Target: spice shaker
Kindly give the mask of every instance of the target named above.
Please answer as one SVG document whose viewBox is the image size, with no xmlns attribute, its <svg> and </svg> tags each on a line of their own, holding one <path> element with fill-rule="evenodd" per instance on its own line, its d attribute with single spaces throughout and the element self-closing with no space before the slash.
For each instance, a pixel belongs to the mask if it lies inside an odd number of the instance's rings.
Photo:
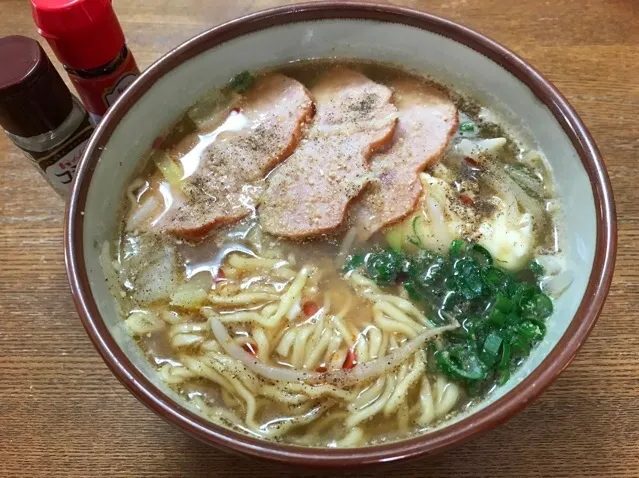
<svg viewBox="0 0 639 478">
<path fill-rule="evenodd" d="M 38 42 L 30 38 L 15 35 L 0 38 L 0 122 L 0 126 L 15 145 L 22 149 L 52 186 L 60 195 L 66 196 L 69 191 L 76 167 L 84 149 L 94 129 L 88 114 L 82 105 L 71 93 Z"/>
<path fill-rule="evenodd" d="M 67 72 L 81 99 L 96 125 L 109 108 L 139 74 L 139 70 L 132 54 L 127 47 L 122 29 L 113 9 L 111 0 L 31 0 L 33 17 L 40 33 L 47 41 Z"/>
</svg>

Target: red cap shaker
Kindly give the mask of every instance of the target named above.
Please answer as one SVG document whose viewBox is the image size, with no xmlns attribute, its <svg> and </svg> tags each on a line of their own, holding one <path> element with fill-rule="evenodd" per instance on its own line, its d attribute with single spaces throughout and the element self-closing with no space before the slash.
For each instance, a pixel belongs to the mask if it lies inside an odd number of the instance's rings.
<svg viewBox="0 0 639 478">
<path fill-rule="evenodd" d="M 140 73 L 132 54 L 127 47 L 122 29 L 113 9 L 111 0 L 31 0 L 33 16 L 39 32 L 47 41 L 67 72 L 82 101 L 94 120 L 98 122 L 107 110 Z"/>
</svg>

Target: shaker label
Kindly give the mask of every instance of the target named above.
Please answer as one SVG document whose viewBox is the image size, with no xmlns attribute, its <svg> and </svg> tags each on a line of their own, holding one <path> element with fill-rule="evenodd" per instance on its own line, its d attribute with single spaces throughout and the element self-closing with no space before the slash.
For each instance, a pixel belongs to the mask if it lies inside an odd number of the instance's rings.
<svg viewBox="0 0 639 478">
<path fill-rule="evenodd" d="M 60 193 L 65 196 L 68 195 L 77 166 L 82 156 L 83 151 L 88 141 L 88 138 L 81 143 L 68 153 L 60 158 L 54 163 L 47 167 L 44 171 L 47 178 L 51 185 Z"/>
<path fill-rule="evenodd" d="M 132 73 L 127 73 L 119 79 L 110 92 L 106 93 L 104 98 L 106 103 L 110 108 L 115 102 L 124 92 L 135 80 L 137 76 Z"/>
<path fill-rule="evenodd" d="M 84 78 L 74 75 L 69 76 L 76 89 L 86 109 L 90 114 L 94 124 L 98 123 L 100 119 L 104 116 L 107 110 L 124 91 L 135 79 L 139 74 L 139 70 L 132 54 L 129 53 L 123 64 L 114 72 L 106 76 L 95 78 Z"/>
<path fill-rule="evenodd" d="M 61 146 L 53 151 L 43 152 L 28 152 L 29 156 L 50 184 L 61 196 L 65 197 L 69 194 L 71 185 L 75 172 L 84 150 L 94 130 L 87 115 L 75 134 L 70 138 Z"/>
</svg>

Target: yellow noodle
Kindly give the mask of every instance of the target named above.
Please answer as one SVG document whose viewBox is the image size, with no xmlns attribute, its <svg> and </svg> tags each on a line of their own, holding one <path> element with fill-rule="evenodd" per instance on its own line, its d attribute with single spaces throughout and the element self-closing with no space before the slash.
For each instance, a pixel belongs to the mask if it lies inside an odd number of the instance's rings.
<svg viewBox="0 0 639 478">
<path fill-rule="evenodd" d="M 382 313 L 378 311 L 375 315 L 375 324 L 384 331 L 388 333 L 399 333 L 404 335 L 411 339 L 417 336 L 419 334 L 413 328 L 403 323 L 392 320 L 385 317 Z"/>
<path fill-rule="evenodd" d="M 349 348 L 354 345 L 354 341 L 352 335 L 342 321 L 338 316 L 332 316 L 331 321 L 336 329 L 338 331 L 342 338 L 347 344 Z"/>
<path fill-rule="evenodd" d="M 270 318 L 276 311 L 278 307 L 278 305 L 274 303 L 272 303 L 264 306 L 261 312 L 261 315 L 266 318 Z"/>
<path fill-rule="evenodd" d="M 171 339 L 171 345 L 176 348 L 183 348 L 192 347 L 198 345 L 204 341 L 204 337 L 200 335 L 196 334 L 178 334 L 174 335 Z"/>
<path fill-rule="evenodd" d="M 161 379 L 165 382 L 173 385 L 181 383 L 192 378 L 197 375 L 185 367 L 181 366 L 176 366 L 165 363 L 159 370 L 159 374 Z"/>
<path fill-rule="evenodd" d="M 257 347 L 257 356 L 261 361 L 266 362 L 271 354 L 271 351 L 269 339 L 266 333 L 263 328 L 259 327 L 254 327 L 252 333 L 252 337 Z"/>
<path fill-rule="evenodd" d="M 170 328 L 169 332 L 169 336 L 172 337 L 179 334 L 189 334 L 193 333 L 200 334 L 198 333 L 208 332 L 209 328 L 207 322 L 183 322 L 174 325 Z"/>
<path fill-rule="evenodd" d="M 299 301 L 300 294 L 308 278 L 311 273 L 311 269 L 307 267 L 303 267 L 297 275 L 289 288 L 281 298 L 279 306 L 275 314 L 271 317 L 271 321 L 278 322 L 287 314 L 294 303 Z"/>
<path fill-rule="evenodd" d="M 254 430 L 260 430 L 260 425 L 256 423 L 255 418 L 257 411 L 257 406 L 255 398 L 253 394 L 243 386 L 243 384 L 236 378 L 231 377 L 227 378 L 234 388 L 238 396 L 244 400 L 246 406 L 245 419 L 245 423 Z"/>
<path fill-rule="evenodd" d="M 273 317 L 267 318 L 257 312 L 247 311 L 243 311 L 231 313 L 219 314 L 208 308 L 203 308 L 201 311 L 206 318 L 215 317 L 225 324 L 231 324 L 252 323 L 260 325 L 267 328 L 277 327 L 279 324 L 279 320 L 273 320 Z"/>
<path fill-rule="evenodd" d="M 213 352 L 202 356 L 201 359 L 202 363 L 214 369 L 224 376 L 228 379 L 235 378 L 239 379 L 245 387 L 254 393 L 256 393 L 261 382 L 259 378 L 252 372 L 239 362 L 223 354 Z"/>
<path fill-rule="evenodd" d="M 313 331 L 310 338 L 310 343 L 312 344 L 317 342 L 323 333 L 327 330 L 330 330 L 326 327 L 325 320 L 325 316 L 323 312 L 321 308 L 316 316 L 320 316 L 313 323 L 313 319 L 306 321 L 313 325 Z"/>
<path fill-rule="evenodd" d="M 299 328 L 293 346 L 292 356 L 290 361 L 291 365 L 297 369 L 301 368 L 304 358 L 306 347 L 307 341 L 309 337 L 313 330 L 311 326 L 305 326 Z"/>
<path fill-rule="evenodd" d="M 220 268 L 225 278 L 229 279 L 233 279 L 236 278 L 240 276 L 240 271 L 237 269 L 228 265 L 224 265 Z"/>
<path fill-rule="evenodd" d="M 171 325 L 174 325 L 186 321 L 186 318 L 181 314 L 175 311 L 167 310 L 163 310 L 159 315 L 162 320 Z"/>
<path fill-rule="evenodd" d="M 228 264 L 236 269 L 245 271 L 257 269 L 264 269 L 271 270 L 288 264 L 286 261 L 279 259 L 271 259 L 255 257 L 249 257 L 237 254 L 230 254 L 227 259 Z"/>
<path fill-rule="evenodd" d="M 400 405 L 405 402 L 410 387 L 416 383 L 425 373 L 426 369 L 424 361 L 418 358 L 415 362 L 410 372 L 405 375 L 405 377 L 399 379 L 398 383 L 393 393 L 384 407 L 384 415 L 387 417 L 396 412 Z"/>
<path fill-rule="evenodd" d="M 318 364 L 320 359 L 326 350 L 331 340 L 332 332 L 330 329 L 325 329 L 320 337 L 319 341 L 316 342 L 316 346 L 311 350 L 304 362 L 303 367 L 307 369 L 314 369 Z M 312 339 L 309 344 L 312 345 L 314 341 Z"/>
<path fill-rule="evenodd" d="M 341 335 L 333 332 L 325 353 L 323 363 L 329 364 L 334 354 L 338 351 L 342 341 Z"/>
<path fill-rule="evenodd" d="M 373 312 L 379 311 L 395 321 L 400 322 L 414 329 L 415 333 L 419 333 L 423 330 L 423 326 L 417 323 L 407 315 L 399 309 L 393 305 L 387 302 L 379 301 L 373 307 Z"/>
<path fill-rule="evenodd" d="M 298 383 L 286 383 L 286 389 L 296 392 L 301 392 L 312 398 L 318 398 L 326 395 L 348 401 L 355 399 L 356 395 L 354 392 L 347 391 L 328 384 L 318 385 L 309 385 Z"/>
<path fill-rule="evenodd" d="M 380 357 L 386 354 L 389 348 L 389 344 L 390 334 L 386 333 L 382 333 L 382 342 L 381 342 L 378 354 Z"/>
<path fill-rule="evenodd" d="M 287 357 L 289 354 L 295 340 L 299 329 L 295 327 L 291 327 L 284 333 L 276 348 L 276 352 L 283 357 Z"/>
<path fill-rule="evenodd" d="M 398 430 L 404 433 L 408 431 L 409 423 L 409 412 L 408 405 L 403 402 L 397 411 L 397 416 Z"/>
<path fill-rule="evenodd" d="M 294 417 L 287 417 L 271 421 L 261 426 L 260 431 L 264 432 L 268 437 L 273 438 L 281 436 L 287 433 L 293 428 L 308 424 L 316 420 L 326 412 L 333 404 L 332 402 L 330 403 L 323 403 L 315 406 L 314 408 L 302 415 Z"/>
<path fill-rule="evenodd" d="M 367 332 L 368 339 L 369 345 L 369 355 L 370 359 L 374 359 L 381 355 L 380 349 L 381 350 L 383 335 L 379 328 L 373 326 L 369 326 Z"/>
<path fill-rule="evenodd" d="M 408 372 L 408 362 L 404 362 L 400 367 L 396 377 L 398 383 L 405 378 Z"/>
<path fill-rule="evenodd" d="M 350 415 L 345 422 L 346 427 L 349 428 L 353 427 L 371 418 L 382 411 L 387 401 L 392 394 L 395 387 L 395 379 L 393 375 L 386 376 L 386 381 L 384 391 L 377 400 L 370 405 L 355 413 Z"/>
<path fill-rule="evenodd" d="M 337 441 L 337 447 L 353 447 L 359 444 L 362 440 L 364 436 L 364 433 L 362 429 L 358 427 L 355 427 L 350 430 L 345 437 Z"/>
<path fill-rule="evenodd" d="M 399 309 L 403 312 L 411 316 L 419 322 L 425 325 L 432 327 L 432 323 L 427 319 L 423 313 L 408 300 L 400 297 L 387 294 L 383 294 L 378 297 L 378 300 L 384 301 L 391 304 Z"/>
<path fill-rule="evenodd" d="M 275 275 L 274 276 L 279 278 L 288 279 L 290 280 L 295 278 L 298 274 L 293 270 L 289 268 L 285 267 L 281 267 L 271 272 Z"/>
<path fill-rule="evenodd" d="M 230 408 L 235 408 L 240 404 L 238 400 L 230 393 L 226 390 L 222 388 L 221 393 L 222 399 L 225 405 Z"/>
<path fill-rule="evenodd" d="M 424 377 L 422 381 L 419 398 L 419 401 L 421 412 L 416 421 L 420 425 L 425 426 L 431 423 L 436 418 L 436 411 L 432 388 L 428 378 Z"/>
<path fill-rule="evenodd" d="M 348 415 L 348 413 L 344 411 L 332 411 L 332 412 L 324 416 L 322 420 L 317 421 L 308 428 L 306 435 L 308 437 L 315 438 L 315 442 L 318 436 L 322 434 L 325 430 L 329 428 L 336 423 L 341 426 Z"/>
<path fill-rule="evenodd" d="M 438 395 L 438 399 L 436 403 L 436 414 L 438 418 L 441 418 L 451 411 L 459 399 L 460 393 L 460 389 L 458 385 L 447 381 L 443 376 L 439 375 L 436 380 Z"/>
<path fill-rule="evenodd" d="M 360 392 L 355 400 L 351 403 L 348 406 L 349 411 L 353 412 L 361 410 L 361 409 L 370 405 L 380 396 L 384 389 L 385 381 L 386 381 L 385 376 L 381 376 L 373 383 Z"/>
<path fill-rule="evenodd" d="M 234 389 L 229 381 L 217 371 L 205 365 L 200 361 L 191 357 L 184 356 L 180 360 L 189 370 L 198 376 L 205 378 L 212 381 L 228 391 L 228 392 L 233 393 Z"/>
<path fill-rule="evenodd" d="M 276 300 L 280 297 L 276 294 L 263 292 L 245 292 L 231 297 L 227 297 L 211 294 L 208 297 L 211 303 L 215 305 L 230 306 L 235 306 L 254 305 L 258 303 L 271 302 Z"/>
<path fill-rule="evenodd" d="M 345 361 L 348 349 L 341 349 L 336 352 L 329 358 L 327 368 L 330 370 L 341 370 Z"/>
<path fill-rule="evenodd" d="M 209 339 L 211 340 L 207 340 L 200 345 L 200 350 L 205 353 L 208 352 L 220 352 L 223 350 L 217 341 L 213 339 Z"/>
<path fill-rule="evenodd" d="M 278 403 L 283 403 L 287 404 L 296 405 L 303 403 L 309 400 L 308 396 L 300 393 L 294 394 L 280 388 L 280 387 L 272 385 L 263 385 L 260 389 L 260 395 L 267 397 L 274 401 Z"/>
<path fill-rule="evenodd" d="M 369 349 L 369 345 L 364 334 L 359 334 L 355 344 L 355 351 L 358 362 L 365 362 L 370 360 Z"/>
</svg>

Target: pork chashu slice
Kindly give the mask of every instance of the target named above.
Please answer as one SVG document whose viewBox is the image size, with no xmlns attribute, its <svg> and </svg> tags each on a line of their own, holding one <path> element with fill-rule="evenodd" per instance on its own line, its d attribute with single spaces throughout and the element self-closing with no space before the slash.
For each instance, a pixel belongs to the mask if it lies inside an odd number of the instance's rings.
<svg viewBox="0 0 639 478">
<path fill-rule="evenodd" d="M 413 211 L 417 205 L 422 189 L 418 174 L 425 169 L 436 164 L 442 157 L 458 127 L 458 112 L 456 106 L 446 93 L 439 89 L 416 79 L 401 79 L 391 83 L 394 93 L 394 101 L 398 109 L 398 122 L 392 144 L 390 148 L 373 156 L 371 166 L 375 179 L 353 207 L 351 213 L 351 219 L 366 238 L 382 228 L 403 218 Z"/>
<path fill-rule="evenodd" d="M 251 213 L 259 196 L 258 182 L 274 167 L 289 156 L 299 143 L 305 124 L 312 118 L 314 111 L 313 101 L 305 87 L 300 82 L 281 74 L 269 74 L 257 79 L 236 106 L 235 111 L 239 110 L 241 127 L 221 132 L 210 146 L 202 153 L 199 166 L 193 174 L 183 181 L 184 198 L 177 201 L 160 222 L 160 227 L 177 236 L 190 240 L 198 240 L 215 227 L 238 221 Z"/>
<path fill-rule="evenodd" d="M 376 83 L 358 72 L 344 68 L 333 68 L 325 73 L 311 90 L 316 106 L 316 117 L 307 134 L 291 157 L 272 172 L 267 179 L 267 186 L 259 208 L 259 217 L 262 228 L 270 234 L 298 239 L 308 238 L 330 232 L 340 227 L 344 221 L 348 205 L 364 188 L 371 178 L 369 160 L 373 152 L 386 145 L 392 138 L 396 122 L 397 110 L 391 102 L 392 92 L 390 88 Z"/>
</svg>

